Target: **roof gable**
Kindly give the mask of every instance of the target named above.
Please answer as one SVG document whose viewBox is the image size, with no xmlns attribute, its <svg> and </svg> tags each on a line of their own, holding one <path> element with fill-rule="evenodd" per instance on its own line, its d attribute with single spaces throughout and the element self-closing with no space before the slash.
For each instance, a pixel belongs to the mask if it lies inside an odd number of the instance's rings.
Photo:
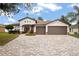
<svg viewBox="0 0 79 59">
<path fill-rule="evenodd" d="M 34 21 L 36 20 L 30 17 L 25 17 L 19 20 L 20 21 L 21 21 L 25 19 L 27 19 L 34 20 Z"/>
<path fill-rule="evenodd" d="M 68 26 L 68 24 L 66 24 L 58 20 L 53 20 L 55 21 L 52 21 L 48 23 L 47 24 L 47 25 L 52 26 Z"/>
</svg>

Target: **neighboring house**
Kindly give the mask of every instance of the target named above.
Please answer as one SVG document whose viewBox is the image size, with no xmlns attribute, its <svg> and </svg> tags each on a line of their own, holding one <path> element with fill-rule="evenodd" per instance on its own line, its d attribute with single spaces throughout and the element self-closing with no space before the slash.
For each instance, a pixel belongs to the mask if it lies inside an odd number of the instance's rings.
<svg viewBox="0 0 79 59">
<path fill-rule="evenodd" d="M 0 25 L 0 32 L 5 32 L 5 26 L 1 24 Z"/>
<path fill-rule="evenodd" d="M 20 19 L 18 25 L 17 23 L 17 27 L 16 24 L 14 29 L 15 29 L 19 28 L 17 29 L 22 33 L 23 32 L 28 33 L 29 31 L 33 32 L 37 34 L 51 34 L 56 35 L 60 34 L 60 35 L 64 34 L 64 35 L 68 33 L 69 32 L 69 28 L 68 24 L 64 23 L 61 21 L 60 20 L 50 21 L 36 20 L 29 17 L 25 17 L 25 18 Z"/>
<path fill-rule="evenodd" d="M 71 33 L 76 33 L 74 32 L 79 33 L 79 31 L 78 24 L 74 25 L 72 25 L 71 28 Z"/>
</svg>

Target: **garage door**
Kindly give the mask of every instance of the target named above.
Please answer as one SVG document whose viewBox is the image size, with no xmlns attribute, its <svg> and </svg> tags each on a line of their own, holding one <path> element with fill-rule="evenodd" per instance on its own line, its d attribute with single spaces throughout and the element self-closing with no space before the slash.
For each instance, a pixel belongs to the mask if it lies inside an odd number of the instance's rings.
<svg viewBox="0 0 79 59">
<path fill-rule="evenodd" d="M 67 27 L 65 26 L 49 26 L 48 29 L 48 34 L 59 35 L 66 35 L 67 33 Z"/>
<path fill-rule="evenodd" d="M 45 34 L 45 26 L 37 26 L 36 29 L 36 34 Z"/>
</svg>

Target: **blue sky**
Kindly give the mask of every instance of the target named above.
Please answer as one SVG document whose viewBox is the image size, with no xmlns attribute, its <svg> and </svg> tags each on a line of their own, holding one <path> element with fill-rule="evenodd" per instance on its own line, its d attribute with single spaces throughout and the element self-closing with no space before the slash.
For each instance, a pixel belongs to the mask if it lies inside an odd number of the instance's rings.
<svg viewBox="0 0 79 59">
<path fill-rule="evenodd" d="M 53 20 L 58 19 L 63 15 L 67 15 L 68 12 L 75 12 L 74 8 L 72 7 L 75 5 L 79 6 L 79 4 L 71 3 L 53 3 L 55 4 L 51 3 L 38 3 L 34 5 L 32 11 L 27 11 L 23 6 L 19 7 L 21 11 L 15 15 L 14 14 L 12 18 L 10 18 L 8 17 L 3 15 L 1 16 L 0 17 L 0 24 L 4 24 L 15 23 L 20 19 L 21 19 L 27 16 L 26 13 L 28 12 L 29 13 L 29 17 L 36 18 L 41 17 L 45 20 Z"/>
</svg>

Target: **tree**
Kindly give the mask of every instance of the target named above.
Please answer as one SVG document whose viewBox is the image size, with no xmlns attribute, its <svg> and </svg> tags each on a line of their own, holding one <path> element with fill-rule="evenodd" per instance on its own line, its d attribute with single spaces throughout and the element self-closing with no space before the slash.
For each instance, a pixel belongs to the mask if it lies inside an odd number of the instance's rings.
<svg viewBox="0 0 79 59">
<path fill-rule="evenodd" d="M 76 9 L 76 14 L 79 15 L 79 7 L 78 6 L 74 6 L 75 11 Z"/>
<path fill-rule="evenodd" d="M 79 16 L 79 7 L 78 6 L 74 6 L 74 8 L 76 11 L 77 12 L 72 12 L 68 13 L 67 18 L 71 19 L 70 20 L 70 22 L 74 22 L 76 19 L 78 25 L 79 23 L 79 18 L 78 20 Z"/>
<path fill-rule="evenodd" d="M 34 3 L 0 3 L 0 15 L 5 15 L 9 17 L 12 15 L 10 14 L 14 15 L 17 14 L 20 10 L 20 8 L 18 8 L 22 6 L 25 7 L 28 12 L 30 12 L 32 10 L 33 6 Z M 29 15 L 29 13 L 27 13 L 25 14 Z"/>
<path fill-rule="evenodd" d="M 6 25 L 5 27 L 8 31 L 12 31 L 13 27 L 14 29 L 13 25 Z"/>
<path fill-rule="evenodd" d="M 28 17 L 30 10 L 31 12 L 33 8 L 33 4 L 35 3 L 25 3 L 24 5 L 26 9 L 28 12 L 26 14 Z"/>
<path fill-rule="evenodd" d="M 62 15 L 60 19 L 60 21 L 61 21 L 69 25 L 71 25 L 69 22 L 69 21 L 66 16 Z"/>
<path fill-rule="evenodd" d="M 71 23 L 75 21 L 76 19 L 76 14 L 73 12 L 69 12 L 66 17 L 67 17 L 69 22 Z"/>
<path fill-rule="evenodd" d="M 76 11 L 77 12 L 72 12 L 68 13 L 67 17 L 71 23 L 72 22 L 77 21 L 78 27 L 78 32 L 79 30 L 79 7 L 78 6 L 74 6 L 74 8 Z"/>
<path fill-rule="evenodd" d="M 18 9 L 19 3 L 0 3 L 0 15 L 5 14 L 3 15 L 10 16 L 11 14 L 15 14 L 19 12 L 20 11 L 19 7 Z"/>
<path fill-rule="evenodd" d="M 75 9 L 77 13 L 76 14 L 76 18 L 78 26 L 78 32 L 79 30 L 79 7 L 78 6 L 74 6 L 74 10 Z"/>
</svg>

